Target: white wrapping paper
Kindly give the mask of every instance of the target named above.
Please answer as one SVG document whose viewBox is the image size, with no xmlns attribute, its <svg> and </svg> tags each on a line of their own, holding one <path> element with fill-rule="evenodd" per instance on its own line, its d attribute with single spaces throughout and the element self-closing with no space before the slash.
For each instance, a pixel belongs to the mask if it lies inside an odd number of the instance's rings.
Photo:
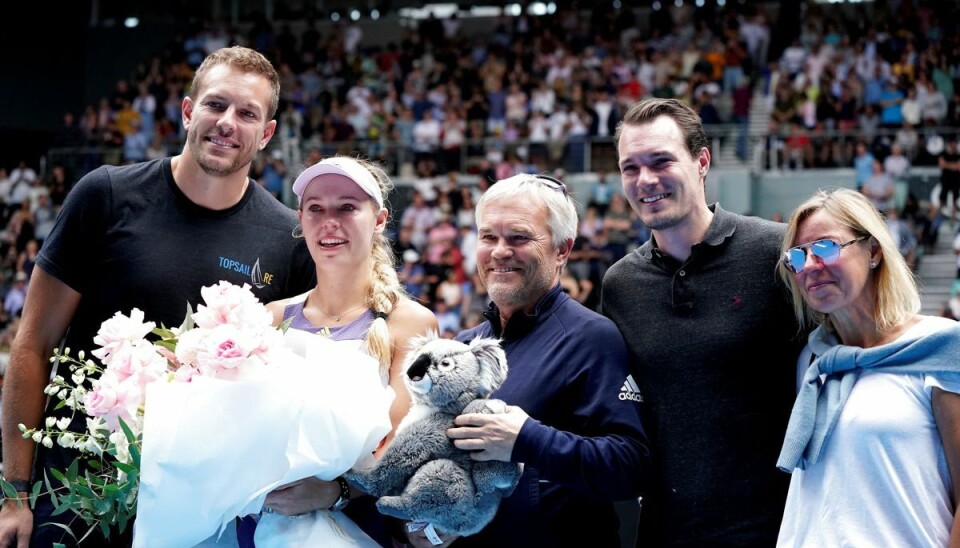
<svg viewBox="0 0 960 548">
<path fill-rule="evenodd" d="M 369 456 L 390 429 L 389 410 L 394 395 L 379 374 L 377 361 L 348 344 L 339 343 L 291 328 L 285 335 L 287 343 L 284 357 L 233 382 L 197 376 L 191 383 L 152 383 L 146 390 L 138 514 L 134 527 L 134 547 L 193 546 L 233 524 L 235 517 L 260 512 L 267 493 L 279 486 L 313 475 L 330 481 Z M 330 546 L 341 536 L 318 511 L 295 521 L 296 534 L 324 535 L 323 530 L 333 531 Z M 281 534 L 284 527 L 268 525 L 267 515 L 258 527 L 257 544 L 268 542 L 264 534 L 277 530 L 274 546 L 288 545 Z M 360 530 L 351 522 L 343 527 L 350 529 Z M 343 515 L 336 519 L 350 522 Z"/>
</svg>

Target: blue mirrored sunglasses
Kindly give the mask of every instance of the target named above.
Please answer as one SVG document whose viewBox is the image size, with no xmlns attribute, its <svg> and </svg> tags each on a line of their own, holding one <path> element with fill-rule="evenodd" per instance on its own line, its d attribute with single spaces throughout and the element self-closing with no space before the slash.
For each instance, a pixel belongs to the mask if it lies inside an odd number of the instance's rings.
<svg viewBox="0 0 960 548">
<path fill-rule="evenodd" d="M 843 243 L 830 239 L 821 239 L 808 243 L 793 247 L 784 252 L 782 260 L 787 269 L 796 274 L 803 272 L 807 257 L 807 250 L 822 261 L 827 265 L 833 264 L 839 257 L 842 249 L 852 244 L 859 242 L 868 238 L 867 236 L 862 236 Z"/>
</svg>

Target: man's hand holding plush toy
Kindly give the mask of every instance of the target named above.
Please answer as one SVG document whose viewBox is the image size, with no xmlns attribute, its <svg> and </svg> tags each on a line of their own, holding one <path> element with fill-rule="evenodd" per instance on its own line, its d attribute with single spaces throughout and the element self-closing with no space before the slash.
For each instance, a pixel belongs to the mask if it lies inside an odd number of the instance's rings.
<svg viewBox="0 0 960 548">
<path fill-rule="evenodd" d="M 426 534 L 445 543 L 454 538 L 478 533 L 493 519 L 502 497 L 510 495 L 522 475 L 523 465 L 508 462 L 513 443 L 526 415 L 518 409 L 508 412 L 508 407 L 503 401 L 484 399 L 506 379 L 507 369 L 506 357 L 497 340 L 490 338 L 477 339 L 468 344 L 433 336 L 414 339 L 408 354 L 405 381 L 413 401 L 411 409 L 398 427 L 395 437 L 372 469 L 351 471 L 344 476 L 359 488 L 378 498 L 377 507 L 381 513 L 407 521 L 429 523 Z M 457 440 L 482 450 L 476 454 L 452 444 L 446 433 L 463 427 L 455 427 L 454 420 L 463 413 L 469 425 L 465 427 L 482 438 Z M 408 532 L 410 540 L 418 539 L 418 531 Z M 500 418 L 492 421 L 482 419 Z"/>
</svg>

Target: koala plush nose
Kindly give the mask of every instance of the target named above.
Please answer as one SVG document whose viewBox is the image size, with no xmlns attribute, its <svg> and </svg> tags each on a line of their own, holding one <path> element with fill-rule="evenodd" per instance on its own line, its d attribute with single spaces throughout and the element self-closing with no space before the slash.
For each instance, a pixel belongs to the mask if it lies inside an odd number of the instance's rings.
<svg viewBox="0 0 960 548">
<path fill-rule="evenodd" d="M 426 355 L 420 355 L 408 368 L 406 373 L 409 379 L 413 381 L 418 381 L 425 376 L 432 359 Z"/>
</svg>

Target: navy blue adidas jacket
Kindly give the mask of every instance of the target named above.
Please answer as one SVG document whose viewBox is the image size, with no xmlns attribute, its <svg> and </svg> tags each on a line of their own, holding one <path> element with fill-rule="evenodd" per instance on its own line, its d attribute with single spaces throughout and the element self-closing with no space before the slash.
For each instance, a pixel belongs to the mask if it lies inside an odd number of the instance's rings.
<svg viewBox="0 0 960 548">
<path fill-rule="evenodd" d="M 514 447 L 511 461 L 525 463 L 525 471 L 514 493 L 503 500 L 494 521 L 479 534 L 458 540 L 455 546 L 547 546 L 552 545 L 619 546 L 619 523 L 612 501 L 639 497 L 645 485 L 650 461 L 649 444 L 642 425 L 639 400 L 643 399 L 629 373 L 625 344 L 614 323 L 573 300 L 557 286 L 542 299 L 532 314 L 516 313 L 503 328 L 496 305 L 491 305 L 484 314 L 488 321 L 457 336 L 464 343 L 478 337 L 499 337 L 507 356 L 509 371 L 506 381 L 492 396 L 522 408 L 530 417 L 523 426 Z"/>
</svg>

